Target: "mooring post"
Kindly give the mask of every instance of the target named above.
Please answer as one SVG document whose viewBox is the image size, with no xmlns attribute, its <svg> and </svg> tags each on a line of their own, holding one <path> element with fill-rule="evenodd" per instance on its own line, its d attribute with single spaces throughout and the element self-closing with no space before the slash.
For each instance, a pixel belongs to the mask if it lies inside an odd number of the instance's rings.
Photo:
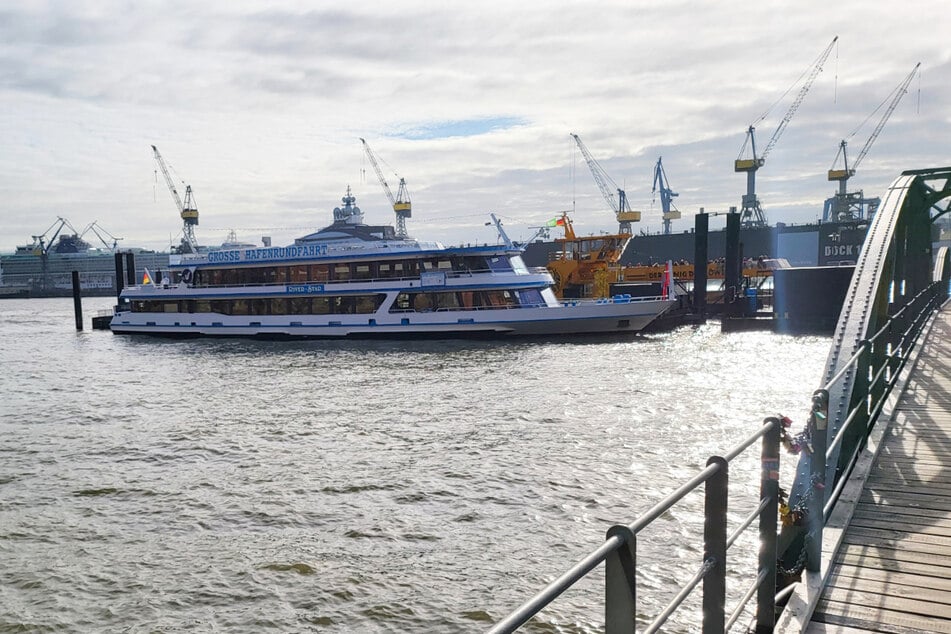
<svg viewBox="0 0 951 634">
<path fill-rule="evenodd" d="M 605 634 L 629 634 L 635 632 L 636 620 L 636 535 L 626 526 L 619 525 L 609 528 L 606 538 L 620 537 L 624 542 L 606 557 L 605 564 Z"/>
<path fill-rule="evenodd" d="M 121 294 L 123 287 L 123 257 L 122 253 L 117 252 L 114 254 L 115 264 L 115 274 L 116 296 L 118 300 L 121 296 Z"/>
<path fill-rule="evenodd" d="M 124 255 L 126 256 L 127 280 L 128 285 L 132 286 L 136 285 L 136 275 L 134 258 L 134 254 L 132 252 L 128 252 Z"/>
<path fill-rule="evenodd" d="M 738 295 L 740 288 L 740 215 L 732 207 L 730 213 L 727 214 L 725 256 L 725 283 L 724 310 L 727 316 L 735 316 L 736 312 Z"/>
<path fill-rule="evenodd" d="M 704 562 L 712 561 L 713 567 L 703 578 L 702 605 L 703 621 L 702 630 L 703 634 L 721 634 L 725 628 L 726 567 L 727 543 L 727 527 L 729 464 L 723 457 L 713 456 L 706 461 L 708 466 L 715 464 L 720 468 L 706 481 L 704 499 Z"/>
<path fill-rule="evenodd" d="M 75 270 L 72 273 L 72 291 L 74 304 L 75 322 L 77 331 L 83 331 L 83 325 L 80 282 L 79 272 Z"/>
<path fill-rule="evenodd" d="M 700 207 L 700 212 L 695 215 L 695 244 L 694 267 L 693 304 L 695 313 L 701 322 L 705 322 L 706 318 L 707 288 L 708 273 L 707 269 L 709 256 L 708 249 L 709 215 Z"/>
<path fill-rule="evenodd" d="M 782 424 L 778 417 L 765 418 L 764 423 L 771 427 L 763 437 L 761 451 L 761 489 L 760 498 L 764 503 L 759 518 L 759 530 L 760 546 L 758 570 L 764 577 L 757 589 L 756 634 L 773 634 L 776 619 L 775 605 L 777 566 L 777 535 L 781 432 Z"/>
</svg>

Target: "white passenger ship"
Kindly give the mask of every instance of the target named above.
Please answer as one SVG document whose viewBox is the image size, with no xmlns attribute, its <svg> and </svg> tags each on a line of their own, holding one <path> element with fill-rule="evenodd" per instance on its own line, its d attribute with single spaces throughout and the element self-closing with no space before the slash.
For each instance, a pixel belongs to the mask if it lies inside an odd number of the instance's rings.
<svg viewBox="0 0 951 634">
<path fill-rule="evenodd" d="M 467 337 L 639 332 L 675 302 L 669 297 L 632 298 L 625 296 L 594 300 L 559 301 L 552 289 L 553 280 L 547 269 L 525 267 L 519 247 L 510 241 L 497 220 L 501 243 L 497 245 L 446 247 L 438 243 L 398 237 L 392 226 L 368 226 L 348 189 L 343 206 L 334 209 L 334 223 L 285 247 L 237 248 L 171 256 L 169 270 L 156 274 L 162 278 L 123 289 L 110 326 L 114 333 L 174 336 L 239 336 L 269 338 Z"/>
</svg>

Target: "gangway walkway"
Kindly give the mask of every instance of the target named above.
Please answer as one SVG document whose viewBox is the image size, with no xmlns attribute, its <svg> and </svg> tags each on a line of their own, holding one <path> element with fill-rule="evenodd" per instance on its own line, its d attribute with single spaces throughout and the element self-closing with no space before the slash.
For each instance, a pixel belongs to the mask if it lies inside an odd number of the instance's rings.
<svg viewBox="0 0 951 634">
<path fill-rule="evenodd" d="M 869 439 L 870 459 L 864 486 L 856 486 L 851 514 L 840 540 L 827 540 L 826 545 L 841 541 L 835 552 L 825 553 L 823 559 L 830 558 L 829 575 L 805 632 L 811 634 L 885 632 L 951 632 L 951 308 L 946 304 L 935 320 L 889 423 L 878 438 Z M 777 631 L 800 630 L 780 626 Z"/>
</svg>

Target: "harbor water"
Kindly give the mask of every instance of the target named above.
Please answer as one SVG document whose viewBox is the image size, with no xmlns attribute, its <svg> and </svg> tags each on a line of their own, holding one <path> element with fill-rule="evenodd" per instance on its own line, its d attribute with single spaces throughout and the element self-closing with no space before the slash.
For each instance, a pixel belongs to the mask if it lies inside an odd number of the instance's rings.
<svg viewBox="0 0 951 634">
<path fill-rule="evenodd" d="M 643 336 L 552 341 L 264 342 L 234 339 L 166 340 L 89 331 L 90 316 L 114 303 L 108 298 L 84 299 L 86 331 L 75 332 L 71 299 L 0 300 L 0 632 L 483 632 L 601 543 L 611 524 L 629 523 L 704 467 L 708 456 L 724 453 L 753 432 L 766 416 L 784 413 L 800 428 L 829 350 L 830 339 L 755 333 L 721 334 L 717 323 Z M 692 495 L 648 529 L 638 543 L 638 617 L 648 623 L 697 569 L 702 555 L 702 498 Z M 595 632 L 603 629 L 603 579 L 599 569 L 525 627 L 525 632 Z M 758 486 L 759 454 L 756 448 L 731 465 L 731 487 L 742 493 L 730 508 L 731 527 L 752 511 Z M 756 551 L 755 532 L 730 549 L 729 606 L 752 580 Z M 666 631 L 697 631 L 697 601 L 691 600 Z M 784 484 L 790 484 L 794 457 L 783 455 Z"/>
</svg>

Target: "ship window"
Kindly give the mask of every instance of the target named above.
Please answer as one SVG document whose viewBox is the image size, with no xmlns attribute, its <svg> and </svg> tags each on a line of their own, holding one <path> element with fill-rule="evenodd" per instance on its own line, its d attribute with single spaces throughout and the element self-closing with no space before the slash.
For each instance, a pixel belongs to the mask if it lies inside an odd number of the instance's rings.
<svg viewBox="0 0 951 634">
<path fill-rule="evenodd" d="M 325 297 L 314 297 L 312 301 L 312 314 L 331 314 L 331 307 L 329 298 Z"/>
<path fill-rule="evenodd" d="M 131 303 L 133 312 L 146 312 L 146 302 L 142 301 L 133 301 Z"/>
<path fill-rule="evenodd" d="M 314 264 L 310 266 L 310 280 L 318 282 L 327 281 L 329 280 L 329 266 L 325 264 Z"/>
<path fill-rule="evenodd" d="M 488 265 L 491 270 L 500 272 L 505 271 L 512 271 L 511 264 L 508 257 L 499 256 L 495 257 L 491 257 L 487 259 Z"/>
<path fill-rule="evenodd" d="M 297 265 L 289 267 L 290 277 L 290 282 L 295 283 L 300 283 L 308 281 L 308 267 L 305 265 Z"/>
<path fill-rule="evenodd" d="M 287 300 L 282 298 L 276 298 L 268 300 L 270 303 L 270 314 L 275 315 L 280 315 L 287 314 Z"/>
<path fill-rule="evenodd" d="M 435 309 L 450 310 L 458 309 L 459 306 L 458 301 L 457 294 L 453 292 L 446 292 L 444 293 L 433 293 L 434 305 Z"/>
<path fill-rule="evenodd" d="M 164 303 L 162 309 L 163 307 L 163 312 L 170 313 L 175 313 L 180 312 L 179 309 L 178 302 L 172 302 L 168 303 Z"/>
<path fill-rule="evenodd" d="M 266 315 L 268 312 L 268 300 L 264 299 L 253 299 L 248 301 L 249 314 L 256 315 Z"/>
<path fill-rule="evenodd" d="M 378 309 L 384 295 L 367 295 L 356 297 L 356 305 L 355 312 L 361 314 L 374 313 Z"/>
<path fill-rule="evenodd" d="M 356 264 L 354 267 L 354 273 L 353 275 L 355 279 L 369 279 L 372 277 L 371 273 L 371 269 L 369 264 Z"/>
<path fill-rule="evenodd" d="M 205 299 L 200 299 L 196 301 L 196 307 L 195 312 L 206 313 L 212 312 L 211 310 L 210 301 Z"/>
<path fill-rule="evenodd" d="M 222 314 L 230 314 L 230 306 L 231 302 L 227 300 L 212 300 L 208 303 L 210 303 L 211 312 Z"/>
<path fill-rule="evenodd" d="M 399 293 L 390 309 L 390 312 L 402 312 L 411 310 L 411 299 L 408 293 Z"/>
<path fill-rule="evenodd" d="M 232 286 L 238 283 L 237 277 L 238 277 L 237 271 L 234 269 L 220 269 L 221 280 L 221 284 L 225 286 Z"/>
<path fill-rule="evenodd" d="M 349 280 L 351 275 L 349 265 L 337 265 L 334 269 L 334 280 Z"/>
<path fill-rule="evenodd" d="M 303 298 L 291 298 L 289 301 L 289 314 L 310 314 L 310 297 L 305 297 Z"/>
<path fill-rule="evenodd" d="M 249 314 L 248 300 L 243 299 L 234 299 L 231 304 L 231 315 L 245 315 Z"/>
<path fill-rule="evenodd" d="M 493 307 L 506 307 L 514 304 L 514 298 L 510 291 L 505 290 L 501 291 L 485 291 L 485 305 Z"/>
<path fill-rule="evenodd" d="M 529 290 L 519 291 L 519 305 L 543 305 L 544 303 L 540 291 L 533 289 Z"/>
<path fill-rule="evenodd" d="M 244 269 L 244 282 L 247 284 L 253 284 L 255 285 L 264 284 L 266 280 L 266 272 L 264 268 L 259 267 Z"/>
<path fill-rule="evenodd" d="M 331 298 L 332 312 L 335 314 L 346 314 L 353 313 L 354 302 L 352 297 L 338 296 Z"/>
</svg>

